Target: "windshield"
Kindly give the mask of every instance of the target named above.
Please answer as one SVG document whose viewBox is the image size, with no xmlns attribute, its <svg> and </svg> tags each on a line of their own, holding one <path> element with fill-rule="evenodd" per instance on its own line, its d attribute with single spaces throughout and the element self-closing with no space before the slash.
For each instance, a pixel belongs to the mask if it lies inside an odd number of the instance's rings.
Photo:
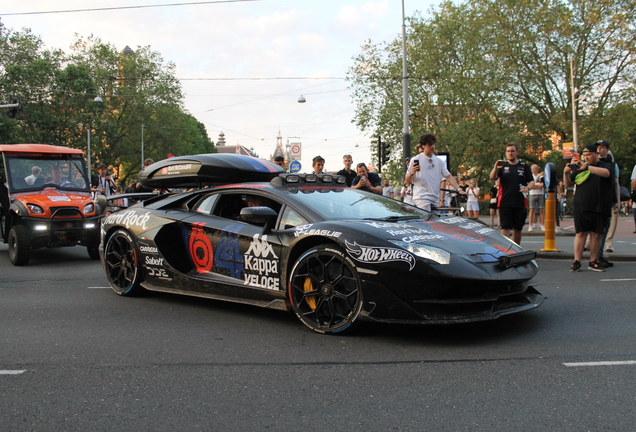
<svg viewBox="0 0 636 432">
<path fill-rule="evenodd" d="M 7 179 L 11 193 L 23 191 L 39 190 L 45 187 L 56 187 L 60 189 L 78 190 L 89 191 L 85 175 L 83 160 L 81 155 L 55 155 L 55 157 L 49 157 L 38 155 L 37 157 L 21 156 L 6 156 L 7 174 Z"/>
<path fill-rule="evenodd" d="M 290 188 L 289 193 L 294 194 L 294 198 L 300 201 L 317 212 L 327 220 L 362 219 L 397 220 L 420 219 L 428 219 L 432 217 L 430 213 L 399 201 L 376 194 L 349 188 L 318 188 L 313 187 L 306 187 Z"/>
</svg>

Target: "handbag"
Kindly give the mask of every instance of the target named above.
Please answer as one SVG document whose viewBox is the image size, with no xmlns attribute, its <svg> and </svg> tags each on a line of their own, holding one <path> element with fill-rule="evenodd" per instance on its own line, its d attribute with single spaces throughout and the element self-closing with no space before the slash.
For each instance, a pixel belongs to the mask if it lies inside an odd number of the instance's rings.
<svg viewBox="0 0 636 432">
<path fill-rule="evenodd" d="M 630 198 L 631 200 L 629 192 L 627 188 L 623 186 L 621 186 L 620 189 L 620 201 L 623 202 L 628 201 Z M 634 194 L 634 192 L 632 192 L 632 197 Z"/>
<path fill-rule="evenodd" d="M 496 204 L 497 200 L 497 198 L 491 198 L 490 201 L 491 204 Z"/>
</svg>

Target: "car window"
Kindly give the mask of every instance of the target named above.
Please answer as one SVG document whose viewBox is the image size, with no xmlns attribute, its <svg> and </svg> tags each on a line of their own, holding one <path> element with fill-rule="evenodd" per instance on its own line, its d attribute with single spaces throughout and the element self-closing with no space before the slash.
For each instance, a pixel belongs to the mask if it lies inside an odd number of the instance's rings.
<svg viewBox="0 0 636 432">
<path fill-rule="evenodd" d="M 81 157 L 75 157 L 68 155 L 62 155 L 58 157 L 32 156 L 10 156 L 6 158 L 7 170 L 7 179 L 12 192 L 19 192 L 23 190 L 33 190 L 40 189 L 47 184 L 52 184 L 64 189 L 76 189 L 87 190 L 88 186 L 86 182 L 83 160 Z"/>
<path fill-rule="evenodd" d="M 295 201 L 299 201 L 313 210 L 327 220 L 337 220 L 354 219 L 404 217 L 413 216 L 426 218 L 430 217 L 430 213 L 408 205 L 400 201 L 385 197 L 381 195 L 350 188 L 329 188 L 309 186 L 288 189 Z"/>
<path fill-rule="evenodd" d="M 275 200 L 270 197 L 266 197 L 262 195 L 251 193 L 226 193 L 220 195 L 216 203 L 212 212 L 213 215 L 233 220 L 241 220 L 240 213 L 242 209 L 251 205 L 254 206 L 266 206 L 271 208 L 278 213 L 282 207 L 281 203 Z"/>
<path fill-rule="evenodd" d="M 202 213 L 207 214 L 211 214 L 215 203 L 219 195 L 217 194 L 212 194 L 205 197 L 196 204 L 193 208 L 193 210 Z"/>
<path fill-rule="evenodd" d="M 300 215 L 294 210 L 288 206 L 283 210 L 279 226 L 281 230 L 288 229 L 298 226 L 310 223 L 311 222 Z"/>
</svg>

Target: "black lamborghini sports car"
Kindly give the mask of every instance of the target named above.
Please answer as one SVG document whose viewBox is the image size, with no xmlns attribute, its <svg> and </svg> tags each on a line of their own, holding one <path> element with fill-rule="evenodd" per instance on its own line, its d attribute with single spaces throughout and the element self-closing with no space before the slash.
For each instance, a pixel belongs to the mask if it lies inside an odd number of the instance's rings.
<svg viewBox="0 0 636 432">
<path fill-rule="evenodd" d="M 102 223 L 100 254 L 108 280 L 118 294 L 131 295 L 150 290 L 237 302 L 284 310 L 292 310 L 305 325 L 321 334 L 343 331 L 360 318 L 389 323 L 458 323 L 486 320 L 539 307 L 545 298 L 528 283 L 538 271 L 534 252 L 528 252 L 477 220 L 451 216 L 438 216 L 389 198 L 347 187 L 340 176 L 283 173 L 280 167 L 267 161 L 234 154 L 209 154 L 171 158 L 153 164 L 141 173 L 140 180 L 146 187 L 161 190 L 180 188 L 186 192 L 160 194 L 106 217 Z"/>
</svg>

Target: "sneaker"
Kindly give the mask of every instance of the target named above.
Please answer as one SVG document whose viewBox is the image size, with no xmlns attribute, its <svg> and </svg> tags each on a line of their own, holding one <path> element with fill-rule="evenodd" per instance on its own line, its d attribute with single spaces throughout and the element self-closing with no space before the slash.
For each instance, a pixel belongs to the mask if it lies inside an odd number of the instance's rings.
<svg viewBox="0 0 636 432">
<path fill-rule="evenodd" d="M 606 270 L 605 269 L 599 261 L 598 259 L 596 260 L 588 263 L 588 270 L 599 272 L 603 272 Z"/>
<path fill-rule="evenodd" d="M 560 227 L 557 226 L 555 229 L 555 233 L 560 233 L 562 232 Z"/>
<path fill-rule="evenodd" d="M 606 247 L 606 252 L 611 253 L 613 253 L 613 248 L 609 247 L 607 249 Z"/>
<path fill-rule="evenodd" d="M 614 263 L 608 261 L 606 258 L 603 257 L 596 260 L 605 268 L 613 267 L 614 265 Z"/>
<path fill-rule="evenodd" d="M 528 231 L 528 232 L 532 232 L 533 231 L 533 227 L 531 226 L 529 226 Z"/>
<path fill-rule="evenodd" d="M 540 225 L 540 227 L 541 231 L 545 231 L 545 226 L 544 225 Z"/>
<path fill-rule="evenodd" d="M 576 272 L 580 271 L 581 265 L 580 261 L 576 260 L 572 263 L 570 270 L 570 272 Z"/>
</svg>

